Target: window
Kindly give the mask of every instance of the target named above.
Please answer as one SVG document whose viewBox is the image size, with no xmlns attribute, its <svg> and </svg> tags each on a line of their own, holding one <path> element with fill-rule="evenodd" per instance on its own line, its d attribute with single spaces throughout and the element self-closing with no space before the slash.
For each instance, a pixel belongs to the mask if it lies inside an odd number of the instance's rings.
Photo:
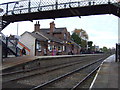
<svg viewBox="0 0 120 90">
<path fill-rule="evenodd" d="M 65 32 L 64 37 L 64 39 L 67 39 L 67 36 Z"/>
<path fill-rule="evenodd" d="M 66 46 L 63 46 L 63 51 L 66 51 Z"/>
<path fill-rule="evenodd" d="M 48 40 L 48 44 L 49 43 L 52 41 Z"/>
<path fill-rule="evenodd" d="M 41 51 L 41 46 L 40 42 L 37 41 L 36 48 L 38 51 Z"/>
<path fill-rule="evenodd" d="M 60 46 L 58 46 L 58 52 L 62 52 L 62 47 Z"/>
<path fill-rule="evenodd" d="M 51 51 L 52 51 L 52 47 L 49 43 L 48 45 L 48 50 Z"/>
<path fill-rule="evenodd" d="M 65 51 L 65 46 L 63 46 L 63 51 Z"/>
</svg>

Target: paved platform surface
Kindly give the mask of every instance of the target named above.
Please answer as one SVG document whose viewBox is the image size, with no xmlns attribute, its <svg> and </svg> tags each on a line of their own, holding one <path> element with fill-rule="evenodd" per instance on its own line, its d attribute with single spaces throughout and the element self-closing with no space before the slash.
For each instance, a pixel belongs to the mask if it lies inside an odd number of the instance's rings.
<svg viewBox="0 0 120 90">
<path fill-rule="evenodd" d="M 19 64 L 20 64 L 31 61 L 36 59 L 36 57 L 34 56 L 23 56 L 21 57 L 15 57 L 7 58 L 3 59 L 2 65 L 2 69 L 1 67 L 0 70 L 1 70 L 11 67 L 15 66 Z"/>
<path fill-rule="evenodd" d="M 109 57 L 105 60 L 104 60 L 103 64 L 102 64 L 100 69 L 98 71 L 96 75 L 90 88 L 92 89 L 97 88 L 115 88 L 120 89 L 119 86 L 118 82 L 119 78 L 119 77 L 118 73 L 119 75 L 118 69 L 120 66 L 120 62 L 115 62 L 115 55 L 113 55 Z"/>
<path fill-rule="evenodd" d="M 32 61 L 36 59 L 49 58 L 63 57 L 67 57 L 80 56 L 86 56 L 84 55 L 60 55 L 56 56 L 27 56 L 15 57 L 7 58 L 3 59 L 2 65 L 2 69 L 1 67 L 0 70 L 6 69 L 14 66 L 28 62 Z"/>
</svg>

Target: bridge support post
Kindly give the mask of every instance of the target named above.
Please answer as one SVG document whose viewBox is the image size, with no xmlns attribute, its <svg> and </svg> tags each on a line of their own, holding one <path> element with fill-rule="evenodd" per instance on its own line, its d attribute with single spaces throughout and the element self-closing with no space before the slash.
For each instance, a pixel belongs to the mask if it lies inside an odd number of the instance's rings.
<svg viewBox="0 0 120 90">
<path fill-rule="evenodd" d="M 58 0 L 56 0 L 56 11 L 58 8 Z"/>
<path fill-rule="evenodd" d="M 114 62 L 120 62 L 120 43 L 116 44 L 116 61 Z"/>
<path fill-rule="evenodd" d="M 108 4 L 110 4 L 110 0 L 108 0 Z"/>
<path fill-rule="evenodd" d="M 91 6 L 91 2 L 89 0 L 88 4 L 89 2 L 89 6 Z"/>
<path fill-rule="evenodd" d="M 118 44 L 116 44 L 116 52 L 115 56 L 116 54 L 115 62 L 119 61 L 118 60 Z"/>
<path fill-rule="evenodd" d="M 117 58 L 118 62 L 120 62 L 120 43 L 117 44 L 117 48 L 118 52 L 117 50 L 118 57 Z"/>
<path fill-rule="evenodd" d="M 8 3 L 6 6 L 6 16 L 8 13 Z"/>
<path fill-rule="evenodd" d="M 0 73 L 0 74 L 2 73 L 1 69 L 2 71 L 1 67 L 2 69 L 2 40 L 1 42 L 2 38 L 2 35 L 0 34 L 0 70 L 1 68 Z M 1 75 L 0 76 L 0 89 L 2 90 L 2 75 Z M 0 23 L 0 32 L 2 31 L 2 23 Z M 2 22 L 2 17 L 0 17 L 0 22 Z"/>
<path fill-rule="evenodd" d="M 28 5 L 28 13 L 32 12 L 31 11 L 31 7 L 30 9 L 31 3 L 31 1 L 29 0 Z"/>
</svg>

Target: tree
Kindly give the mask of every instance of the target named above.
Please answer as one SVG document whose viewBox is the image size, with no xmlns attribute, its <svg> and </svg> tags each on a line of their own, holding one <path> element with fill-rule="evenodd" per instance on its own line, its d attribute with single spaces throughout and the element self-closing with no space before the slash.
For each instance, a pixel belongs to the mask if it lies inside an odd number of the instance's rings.
<svg viewBox="0 0 120 90">
<path fill-rule="evenodd" d="M 88 47 L 90 47 L 91 49 L 93 42 L 94 41 L 88 41 Z"/>
<path fill-rule="evenodd" d="M 82 39 L 81 42 L 81 44 L 80 44 L 83 49 L 86 49 L 87 45 L 87 41 Z"/>
<path fill-rule="evenodd" d="M 92 41 L 88 41 L 88 51 L 91 52 L 92 50 L 92 46 L 93 42 Z"/>
<path fill-rule="evenodd" d="M 74 35 L 77 35 L 77 37 L 74 37 L 74 42 L 75 42 L 80 45 L 82 49 L 86 49 L 87 45 L 88 35 L 85 30 L 81 29 L 75 29 L 73 32 L 72 37 L 72 39 Z M 80 39 L 75 39 L 75 38 L 79 38 Z M 80 41 L 77 41 L 78 40 Z"/>
<path fill-rule="evenodd" d="M 107 47 L 104 46 L 102 49 L 103 52 L 107 52 L 108 51 Z"/>
<path fill-rule="evenodd" d="M 81 38 L 75 33 L 74 32 L 71 36 L 71 39 L 76 43 L 77 43 L 79 46 L 81 42 Z"/>
<path fill-rule="evenodd" d="M 86 31 L 82 29 L 76 29 L 72 32 L 75 33 L 82 39 L 87 40 L 88 40 L 88 35 Z"/>
</svg>

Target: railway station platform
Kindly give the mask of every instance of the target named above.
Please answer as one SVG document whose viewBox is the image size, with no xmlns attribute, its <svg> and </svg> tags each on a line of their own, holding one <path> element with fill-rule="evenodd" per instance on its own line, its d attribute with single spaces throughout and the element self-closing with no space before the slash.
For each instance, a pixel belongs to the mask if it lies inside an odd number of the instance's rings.
<svg viewBox="0 0 120 90">
<path fill-rule="evenodd" d="M 18 65 L 24 64 L 30 62 L 31 62 L 38 59 L 46 59 L 50 58 L 48 59 L 52 58 L 56 58 L 67 57 L 71 57 L 76 56 L 74 57 L 79 56 L 86 56 L 84 55 L 59 55 L 57 56 L 26 56 L 16 57 L 12 57 L 3 59 L 2 65 L 2 69 L 1 67 L 0 70 L 4 70 L 9 68 L 14 67 Z"/>
<path fill-rule="evenodd" d="M 22 56 L 20 57 L 15 57 L 7 58 L 3 59 L 2 66 L 2 68 L 0 70 L 3 70 L 8 68 L 13 67 L 17 65 L 25 63 L 36 59 L 36 57 L 34 56 Z"/>
<path fill-rule="evenodd" d="M 97 89 L 102 88 L 100 89 L 104 88 L 103 89 L 107 88 L 108 89 L 112 89 L 119 90 L 120 89 L 118 81 L 119 79 L 119 75 L 118 75 L 120 71 L 118 70 L 120 67 L 120 62 L 115 62 L 115 55 L 113 55 L 109 57 L 105 60 L 104 61 L 101 66 L 96 75 L 90 87 L 91 89 L 92 90 L 96 89 L 94 90 L 96 90 L 97 87 Z"/>
</svg>

